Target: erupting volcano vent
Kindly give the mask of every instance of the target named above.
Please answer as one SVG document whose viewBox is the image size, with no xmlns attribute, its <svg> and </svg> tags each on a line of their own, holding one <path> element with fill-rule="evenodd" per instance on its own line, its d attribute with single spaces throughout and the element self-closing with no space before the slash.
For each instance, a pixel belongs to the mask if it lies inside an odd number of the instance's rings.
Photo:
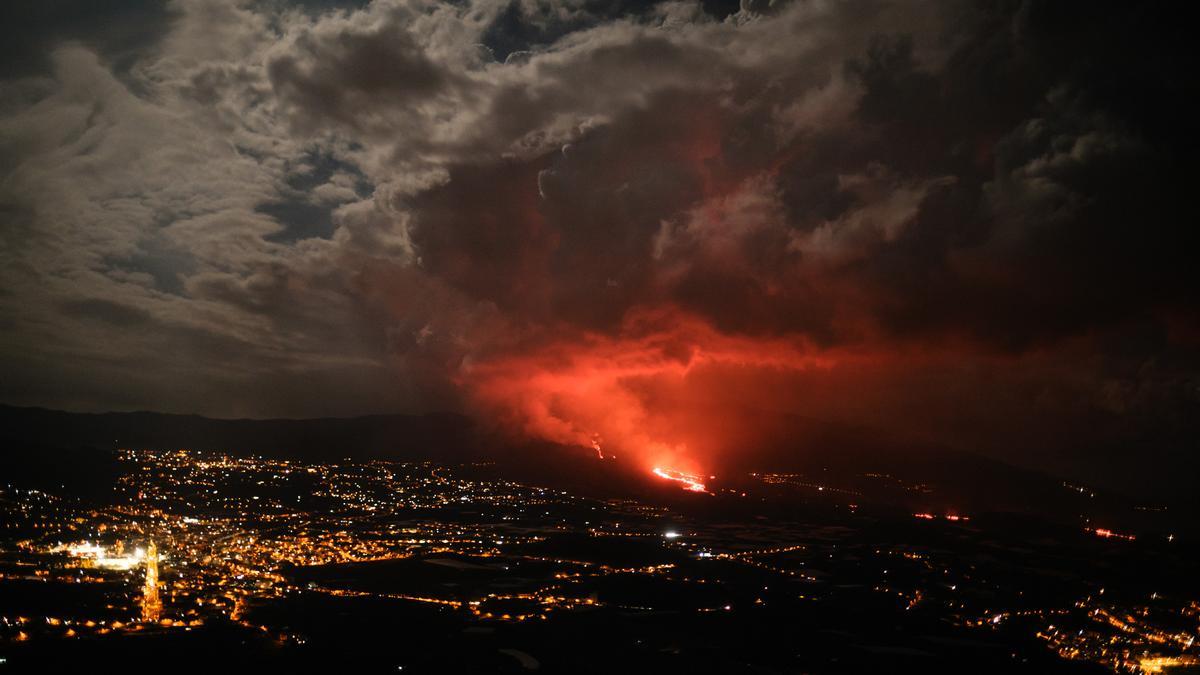
<svg viewBox="0 0 1200 675">
<path fill-rule="evenodd" d="M 758 404 L 775 394 L 767 388 L 744 384 L 752 378 L 830 368 L 834 360 L 814 353 L 803 340 L 724 335 L 701 319 L 664 309 L 653 313 L 641 313 L 627 321 L 619 336 L 585 335 L 479 362 L 464 372 L 463 383 L 490 418 L 499 419 L 518 435 L 592 449 L 600 459 L 622 456 L 665 479 L 675 481 L 694 491 L 706 491 L 701 477 L 716 469 L 722 448 L 729 447 L 753 431 L 735 420 L 739 406 Z"/>
</svg>

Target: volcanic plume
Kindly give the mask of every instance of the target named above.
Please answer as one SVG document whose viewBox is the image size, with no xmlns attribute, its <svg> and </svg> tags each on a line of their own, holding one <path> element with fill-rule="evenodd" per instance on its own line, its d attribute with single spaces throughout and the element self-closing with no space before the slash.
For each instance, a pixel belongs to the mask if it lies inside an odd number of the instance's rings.
<svg viewBox="0 0 1200 675">
<path fill-rule="evenodd" d="M 723 387 L 722 374 L 732 370 L 745 374 L 784 373 L 831 368 L 835 359 L 820 353 L 803 339 L 754 338 L 721 334 L 702 319 L 673 310 L 636 311 L 614 335 L 587 333 L 530 351 L 474 364 L 463 372 L 462 381 L 477 404 L 494 417 L 531 436 L 563 444 L 595 447 L 605 454 L 631 458 L 648 471 L 659 469 L 702 476 L 714 468 L 723 450 L 755 440 L 753 430 L 739 427 L 738 412 L 745 403 L 740 392 Z"/>
</svg>

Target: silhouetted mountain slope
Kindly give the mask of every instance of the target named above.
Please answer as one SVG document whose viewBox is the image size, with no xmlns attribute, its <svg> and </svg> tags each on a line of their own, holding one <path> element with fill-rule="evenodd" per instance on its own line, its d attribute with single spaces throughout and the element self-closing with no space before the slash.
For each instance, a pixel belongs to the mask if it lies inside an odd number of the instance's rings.
<svg viewBox="0 0 1200 675">
<path fill-rule="evenodd" d="M 515 442 L 481 428 L 465 416 L 448 413 L 420 415 L 377 415 L 353 418 L 230 420 L 146 412 L 87 414 L 0 405 L 1 470 L 5 476 L 20 476 L 30 485 L 89 491 L 89 479 L 113 475 L 111 450 L 119 448 L 189 449 L 264 455 L 316 461 L 371 458 L 449 463 L 494 462 L 496 466 L 475 468 L 481 477 L 502 478 L 567 489 L 598 497 L 654 495 L 682 506 L 725 509 L 741 507 L 727 500 L 740 493 L 814 504 L 842 502 L 960 513 L 1008 512 L 1038 514 L 1064 523 L 1079 524 L 1089 517 L 1108 527 L 1173 528 L 1190 511 L 1185 504 L 1171 504 L 1167 511 L 1134 508 L 1149 502 L 1098 490 L 1077 491 L 1061 478 L 954 449 L 890 439 L 877 431 L 793 417 L 775 442 L 744 450 L 738 461 L 725 463 L 709 486 L 724 494 L 719 504 L 704 501 L 710 496 L 684 493 L 626 458 L 600 462 L 590 448 L 571 448 L 543 442 Z M 788 472 L 795 475 L 782 484 L 768 484 L 746 472 Z"/>
<path fill-rule="evenodd" d="M 351 456 L 455 461 L 472 457 L 479 447 L 474 426 L 466 417 L 448 413 L 420 415 L 379 415 L 351 418 L 232 420 L 147 412 L 84 414 L 33 408 L 0 406 L 0 437 L 6 444 L 33 443 L 44 446 L 106 448 L 184 448 L 222 451 L 237 454 L 253 453 L 325 460 Z"/>
</svg>

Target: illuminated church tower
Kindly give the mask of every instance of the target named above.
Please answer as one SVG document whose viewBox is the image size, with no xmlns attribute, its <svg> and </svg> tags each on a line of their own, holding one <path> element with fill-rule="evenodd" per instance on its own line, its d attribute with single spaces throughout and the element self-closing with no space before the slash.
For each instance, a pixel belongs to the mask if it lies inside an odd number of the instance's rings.
<svg viewBox="0 0 1200 675">
<path fill-rule="evenodd" d="M 162 608 L 158 587 L 158 556 L 156 546 L 152 539 L 147 547 L 145 562 L 146 566 L 145 581 L 142 603 L 142 620 L 148 622 L 154 622 L 159 620 Z"/>
</svg>

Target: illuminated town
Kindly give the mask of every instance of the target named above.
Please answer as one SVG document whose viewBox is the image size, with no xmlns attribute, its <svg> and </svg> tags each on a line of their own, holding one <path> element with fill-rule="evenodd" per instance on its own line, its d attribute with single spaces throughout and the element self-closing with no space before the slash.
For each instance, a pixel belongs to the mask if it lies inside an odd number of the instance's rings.
<svg viewBox="0 0 1200 675">
<path fill-rule="evenodd" d="M 495 478 L 486 464 L 446 466 L 425 462 L 350 461 L 319 463 L 185 451 L 123 450 L 116 456 L 121 470 L 109 505 L 9 484 L 0 495 L 3 545 L 0 551 L 0 656 L 10 663 L 58 644 L 100 644 L 133 636 L 160 636 L 236 629 L 281 649 L 304 655 L 332 631 L 322 623 L 340 606 L 368 606 L 381 623 L 398 611 L 424 611 L 466 636 L 504 634 L 518 644 L 540 644 L 524 624 L 603 627 L 603 617 L 694 617 L 700 622 L 790 620 L 828 631 L 842 665 L 866 664 L 892 649 L 885 637 L 844 639 L 837 632 L 839 608 L 860 607 L 914 621 L 929 645 L 1005 644 L 995 668 L 1078 662 L 1120 673 L 1182 672 L 1199 665 L 1200 603 L 1172 587 L 1172 578 L 1195 576 L 1173 540 L 1150 543 L 1101 528 L 1077 532 L 1066 546 L 989 519 L 949 512 L 884 513 L 861 506 L 862 492 L 798 474 L 753 474 L 746 485 L 814 493 L 835 501 L 808 506 L 802 517 L 705 517 L 701 510 L 714 500 L 753 501 L 742 488 L 710 493 L 696 476 L 673 473 L 662 478 L 682 483 L 679 493 L 704 492 L 681 502 L 667 492 L 662 505 L 631 499 L 596 499 Z M 1144 593 L 1145 578 L 1122 587 L 1100 586 L 1088 563 L 1099 555 L 1117 564 L 1134 556 L 1161 567 L 1161 590 Z M 634 645 L 684 662 L 705 652 L 684 637 L 640 637 Z M 501 663 L 523 669 L 544 660 L 555 670 L 555 656 L 530 645 L 511 652 L 492 650 Z M 740 656 L 742 666 L 766 663 L 779 667 L 798 657 L 786 650 Z M 433 661 L 397 662 L 418 672 L 431 669 Z"/>
</svg>

